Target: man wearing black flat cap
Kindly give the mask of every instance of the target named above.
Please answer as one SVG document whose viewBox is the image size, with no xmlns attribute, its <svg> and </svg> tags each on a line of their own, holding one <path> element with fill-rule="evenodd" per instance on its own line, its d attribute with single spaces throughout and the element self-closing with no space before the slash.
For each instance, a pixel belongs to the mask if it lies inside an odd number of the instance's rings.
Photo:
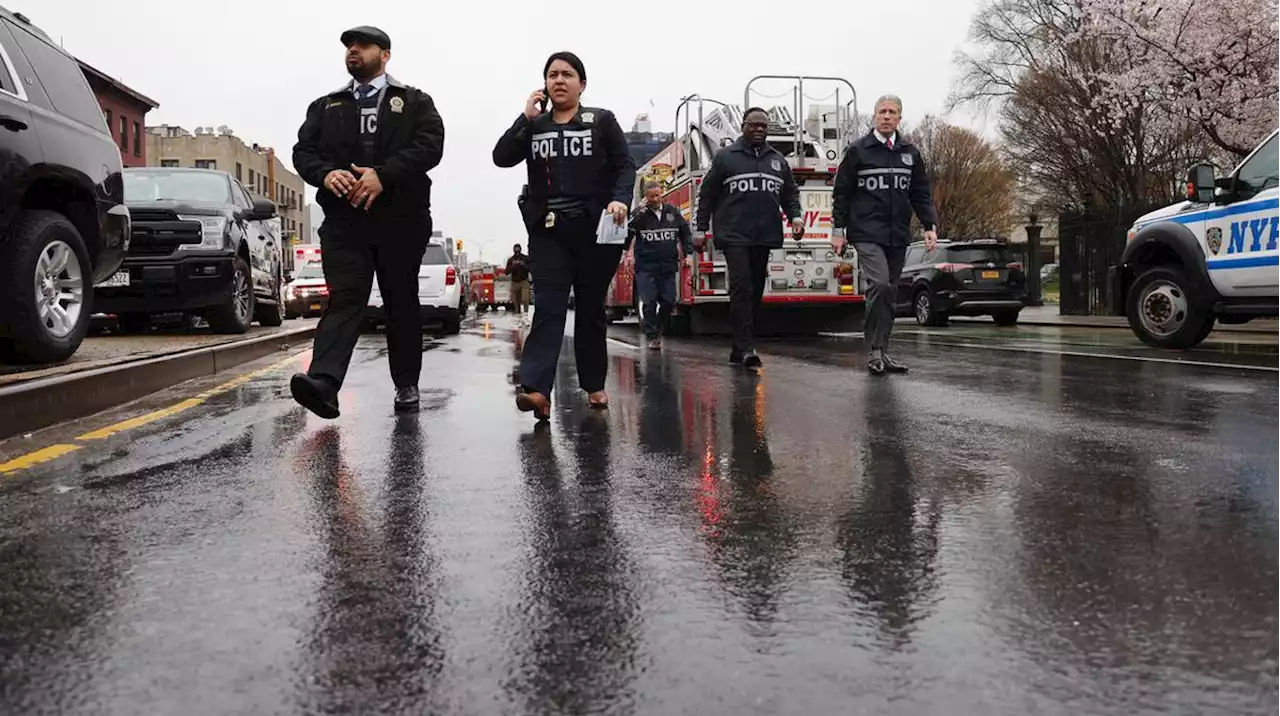
<svg viewBox="0 0 1280 716">
<path fill-rule="evenodd" d="M 353 81 L 312 102 L 293 149 L 293 164 L 303 180 L 318 188 L 317 199 L 326 216 L 320 229 L 322 265 L 330 293 L 328 307 L 316 331 L 313 360 L 307 372 L 294 375 L 290 388 L 296 401 L 323 418 L 332 419 L 339 416 L 338 395 L 360 333 L 373 279 L 376 274 L 386 313 L 390 373 L 396 388 L 394 406 L 397 411 L 418 410 L 422 331 L 417 278 L 419 265 L 432 232 L 429 171 L 441 163 L 445 127 L 430 95 L 399 82 L 384 71 L 391 56 L 389 36 L 377 27 L 361 26 L 343 32 L 340 38 L 346 50 L 346 67 Z"/>
</svg>

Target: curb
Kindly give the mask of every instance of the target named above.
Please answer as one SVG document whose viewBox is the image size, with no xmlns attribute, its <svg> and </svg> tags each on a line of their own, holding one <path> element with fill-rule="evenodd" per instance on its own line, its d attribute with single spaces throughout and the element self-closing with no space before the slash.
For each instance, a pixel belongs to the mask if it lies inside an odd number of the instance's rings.
<svg viewBox="0 0 1280 716">
<path fill-rule="evenodd" d="M 1115 330 L 1120 329 L 1129 330 L 1129 325 L 1103 325 L 1071 321 L 1054 321 L 1020 318 L 1017 325 L 1045 327 L 1066 327 Z M 1254 334 L 1271 335 L 1271 331 L 1259 328 L 1249 328 L 1234 326 L 1215 326 L 1212 333 L 1230 333 L 1248 335 Z M 967 319 L 963 317 L 953 317 L 953 321 L 957 320 L 961 323 L 995 325 L 989 321 Z"/>
<path fill-rule="evenodd" d="M 0 441 L 63 422 L 80 418 L 132 401 L 192 379 L 217 374 L 244 363 L 282 351 L 313 338 L 317 327 L 312 326 L 263 336 L 186 351 L 164 356 L 26 382 L 0 389 Z"/>
</svg>

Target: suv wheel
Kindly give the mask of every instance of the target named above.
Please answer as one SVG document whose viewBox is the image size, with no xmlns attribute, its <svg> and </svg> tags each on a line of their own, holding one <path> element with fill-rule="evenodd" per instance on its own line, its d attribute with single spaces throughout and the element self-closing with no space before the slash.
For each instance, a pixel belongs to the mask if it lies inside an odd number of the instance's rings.
<svg viewBox="0 0 1280 716">
<path fill-rule="evenodd" d="M 0 281 L 8 288 L 0 298 L 0 324 L 9 327 L 8 339 L 0 343 L 0 352 L 8 362 L 47 363 L 64 361 L 75 353 L 88 331 L 91 314 L 93 271 L 87 250 L 77 228 L 62 215 L 54 211 L 38 210 L 25 212 L 12 224 L 7 240 L 0 244 Z"/>
<path fill-rule="evenodd" d="M 921 289 L 916 292 L 913 303 L 914 314 L 919 325 L 924 326 L 942 327 L 947 325 L 948 321 L 946 316 L 937 311 L 932 298 L 932 293 L 927 289 Z"/>
<path fill-rule="evenodd" d="M 998 311 L 992 314 L 993 321 L 998 326 L 1012 326 L 1016 324 L 1018 320 L 1020 312 L 1019 310 L 1006 310 L 1002 311 Z"/>
<path fill-rule="evenodd" d="M 262 303 L 257 305 L 256 318 L 260 325 L 266 327 L 277 327 L 282 325 L 286 317 L 285 312 L 285 303 L 283 299 L 283 277 L 278 272 L 275 278 L 272 294 L 274 305 Z"/>
<path fill-rule="evenodd" d="M 1208 306 L 1194 300 L 1189 279 L 1179 267 L 1161 266 L 1150 269 L 1139 276 L 1132 285 L 1127 299 L 1126 314 L 1131 328 L 1141 341 L 1155 347 L 1178 349 L 1190 348 L 1204 340 L 1212 329 L 1215 318 Z"/>
<path fill-rule="evenodd" d="M 223 303 L 206 310 L 205 318 L 215 332 L 223 334 L 240 334 L 248 331 L 254 314 L 255 297 L 250 279 L 250 268 L 243 258 L 237 256 L 233 262 L 234 269 L 231 292 Z"/>
</svg>

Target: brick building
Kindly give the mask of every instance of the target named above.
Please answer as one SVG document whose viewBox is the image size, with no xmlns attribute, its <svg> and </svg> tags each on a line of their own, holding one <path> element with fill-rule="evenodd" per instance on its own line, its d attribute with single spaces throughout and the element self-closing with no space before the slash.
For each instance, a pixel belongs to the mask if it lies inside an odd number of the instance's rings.
<svg viewBox="0 0 1280 716">
<path fill-rule="evenodd" d="M 145 133 L 145 115 L 159 106 L 156 102 L 84 62 L 78 62 L 102 109 L 111 134 L 120 148 L 124 167 L 141 167 L 147 165 L 147 145 Z"/>
</svg>

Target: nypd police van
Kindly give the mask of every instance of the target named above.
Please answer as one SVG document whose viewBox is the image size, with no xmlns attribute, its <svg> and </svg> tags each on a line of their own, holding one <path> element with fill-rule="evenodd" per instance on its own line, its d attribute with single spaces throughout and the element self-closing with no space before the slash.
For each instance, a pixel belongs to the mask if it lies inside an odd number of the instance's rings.
<svg viewBox="0 0 1280 716">
<path fill-rule="evenodd" d="M 1261 316 L 1277 316 L 1280 291 L 1277 240 L 1280 236 L 1280 208 L 1278 131 L 1271 134 L 1226 177 L 1217 178 L 1212 164 L 1197 164 L 1188 171 L 1187 201 L 1160 209 L 1138 219 L 1130 230 L 1120 264 L 1110 268 L 1107 278 L 1108 302 L 1112 315 L 1126 315 L 1133 332 L 1145 343 L 1159 347 L 1180 349 L 1195 346 L 1206 338 L 1216 323 L 1239 324 Z"/>
</svg>

